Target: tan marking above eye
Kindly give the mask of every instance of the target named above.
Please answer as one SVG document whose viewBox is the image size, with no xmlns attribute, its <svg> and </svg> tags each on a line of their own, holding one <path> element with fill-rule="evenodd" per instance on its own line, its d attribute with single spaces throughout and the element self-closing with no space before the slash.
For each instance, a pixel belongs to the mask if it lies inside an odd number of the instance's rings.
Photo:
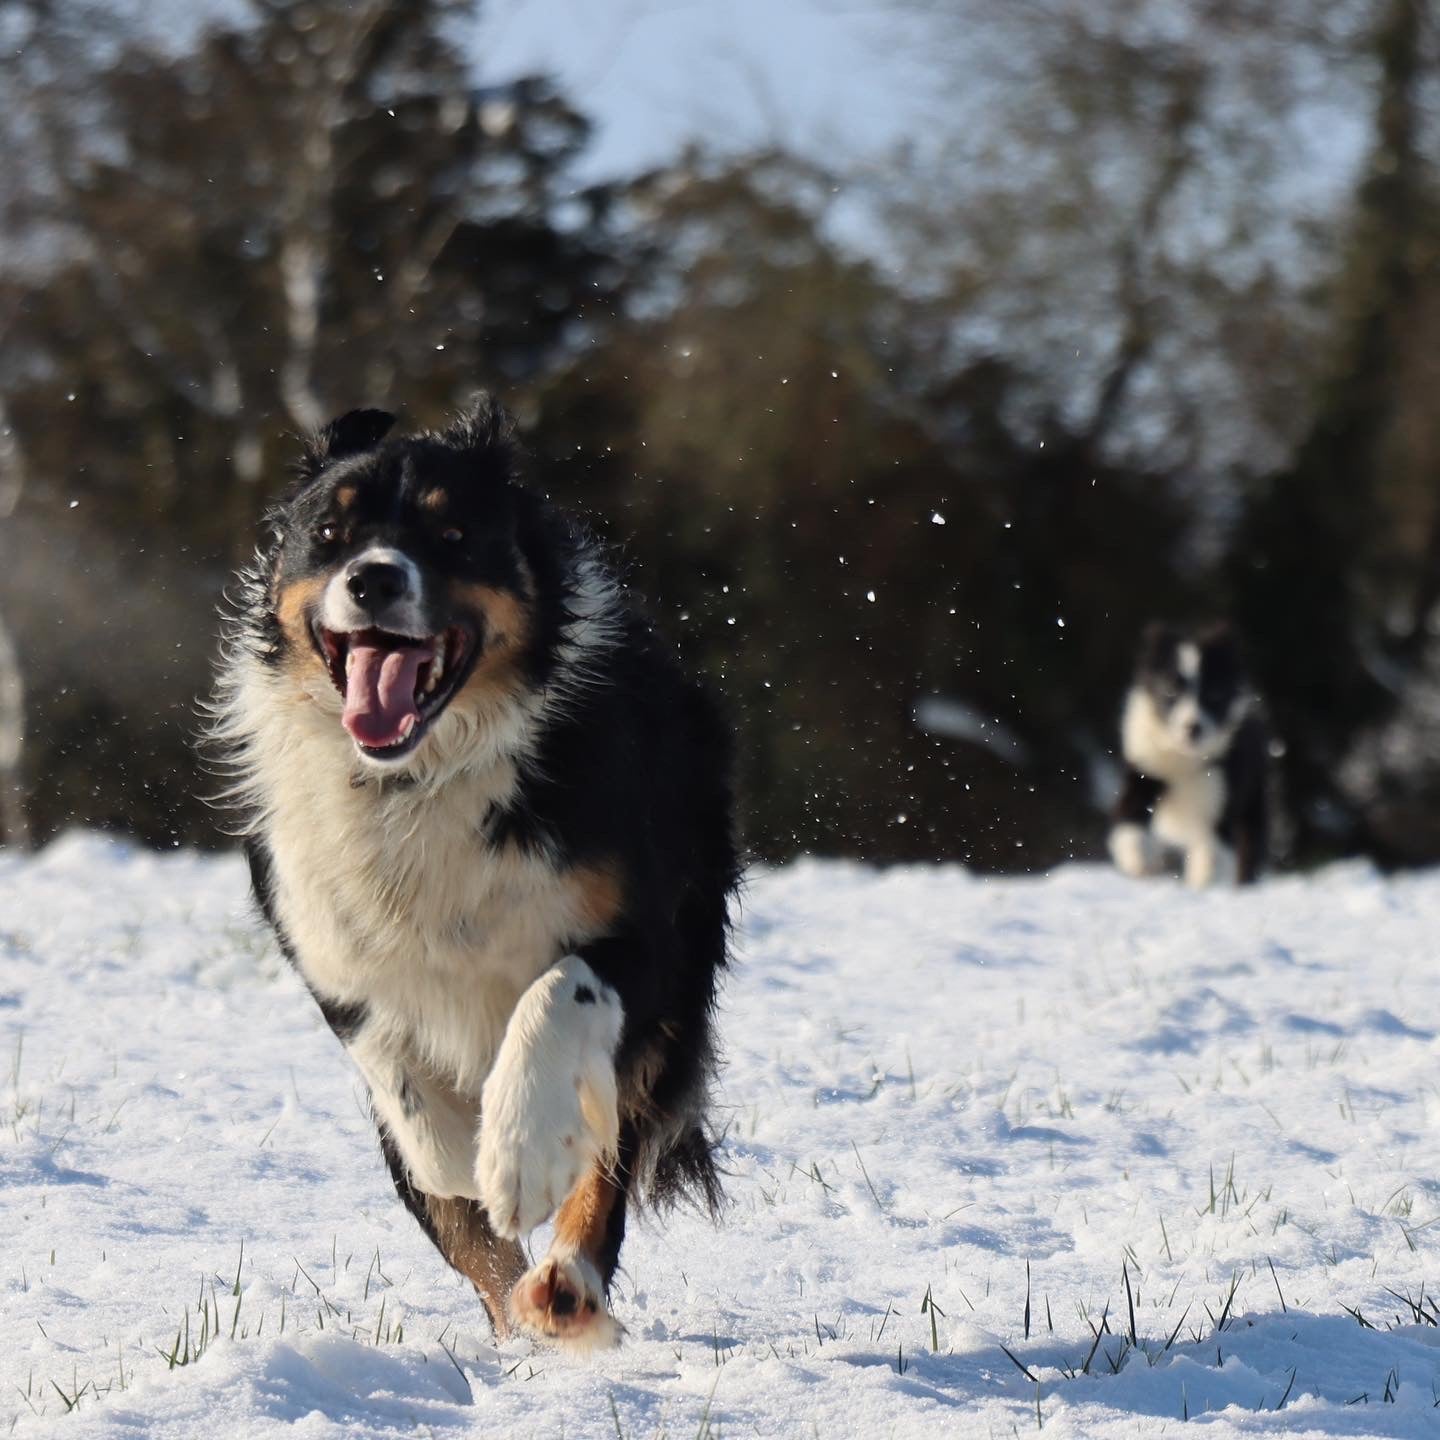
<svg viewBox="0 0 1440 1440">
<path fill-rule="evenodd" d="M 357 494 L 357 488 L 352 485 L 338 487 L 334 496 L 335 504 L 342 509 L 346 509 L 353 505 Z"/>
<path fill-rule="evenodd" d="M 445 489 L 437 487 L 425 491 L 420 497 L 418 502 L 421 508 L 432 513 L 443 512 L 448 505 L 449 495 Z"/>
</svg>

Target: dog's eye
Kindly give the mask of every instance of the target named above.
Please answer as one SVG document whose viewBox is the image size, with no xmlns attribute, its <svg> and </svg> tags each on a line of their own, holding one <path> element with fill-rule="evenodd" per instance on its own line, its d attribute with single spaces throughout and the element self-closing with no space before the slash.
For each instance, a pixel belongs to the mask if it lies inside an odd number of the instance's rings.
<svg viewBox="0 0 1440 1440">
<path fill-rule="evenodd" d="M 442 531 L 441 537 L 447 544 L 457 544 L 463 541 L 464 537 L 464 532 L 460 528 L 451 526 Z"/>
<path fill-rule="evenodd" d="M 315 533 L 315 537 L 318 542 L 325 545 L 333 544 L 338 537 L 338 527 L 333 523 L 327 522 L 318 527 Z"/>
</svg>

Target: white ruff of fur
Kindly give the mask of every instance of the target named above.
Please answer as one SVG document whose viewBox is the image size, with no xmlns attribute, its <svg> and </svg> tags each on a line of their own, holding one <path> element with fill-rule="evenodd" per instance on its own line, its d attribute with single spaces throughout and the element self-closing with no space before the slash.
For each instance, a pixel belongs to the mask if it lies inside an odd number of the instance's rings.
<svg viewBox="0 0 1440 1440">
<path fill-rule="evenodd" d="M 1129 691 L 1122 720 L 1122 748 L 1126 760 L 1144 775 L 1171 783 L 1181 782 L 1195 772 L 1212 766 L 1225 754 L 1248 710 L 1248 700 L 1243 697 L 1237 700 L 1222 726 L 1207 729 L 1202 741 L 1198 746 L 1185 739 L 1185 728 L 1198 706 L 1180 713 L 1180 724 L 1168 722 L 1158 711 L 1152 698 L 1145 690 L 1138 687 Z"/>
<path fill-rule="evenodd" d="M 501 1236 L 522 1236 L 547 1219 L 592 1166 L 615 1164 L 619 1129 L 614 1058 L 624 1014 L 615 992 L 602 984 L 585 961 L 572 955 L 534 981 L 517 1005 L 484 1088 L 476 1187 L 494 1227 Z M 577 990 L 589 995 L 587 1003 L 576 1000 Z"/>
</svg>

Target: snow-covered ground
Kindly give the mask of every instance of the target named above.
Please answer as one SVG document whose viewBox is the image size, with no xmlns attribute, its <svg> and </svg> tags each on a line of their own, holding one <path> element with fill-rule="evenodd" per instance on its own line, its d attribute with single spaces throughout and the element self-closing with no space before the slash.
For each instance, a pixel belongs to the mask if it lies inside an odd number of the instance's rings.
<svg viewBox="0 0 1440 1440">
<path fill-rule="evenodd" d="M 456 1435 L 535 1437 L 950 1436 L 1133 1436 L 1202 1423 L 1210 1434 L 1433 1435 L 1440 1431 L 1440 1336 L 1430 1298 L 1440 1252 L 1440 965 L 1440 875 L 1386 880 L 1359 866 L 1202 896 L 1081 866 L 1036 879 L 986 880 L 952 868 L 888 870 L 809 862 L 753 877 L 724 1016 L 730 1209 L 720 1229 L 688 1213 L 632 1229 L 615 1307 L 629 1334 L 620 1351 L 578 1361 L 518 1341 L 495 1348 L 468 1287 L 446 1270 L 391 1194 L 353 1074 L 307 998 L 249 921 L 239 861 L 149 855 L 75 835 L 36 858 L 0 860 L 0 1429 L 67 1436 Z"/>
</svg>

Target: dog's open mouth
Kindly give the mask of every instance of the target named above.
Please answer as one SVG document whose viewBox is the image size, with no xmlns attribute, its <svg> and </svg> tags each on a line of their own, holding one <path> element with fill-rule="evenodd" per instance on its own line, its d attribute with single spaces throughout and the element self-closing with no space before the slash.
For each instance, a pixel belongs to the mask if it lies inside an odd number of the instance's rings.
<svg viewBox="0 0 1440 1440">
<path fill-rule="evenodd" d="M 424 639 L 372 629 L 343 633 L 316 626 L 316 638 L 334 684 L 344 699 L 342 724 L 363 753 L 376 759 L 393 760 L 411 752 L 419 743 L 428 725 L 440 714 L 463 682 L 474 656 L 476 638 L 466 627 L 454 626 Z"/>
</svg>

